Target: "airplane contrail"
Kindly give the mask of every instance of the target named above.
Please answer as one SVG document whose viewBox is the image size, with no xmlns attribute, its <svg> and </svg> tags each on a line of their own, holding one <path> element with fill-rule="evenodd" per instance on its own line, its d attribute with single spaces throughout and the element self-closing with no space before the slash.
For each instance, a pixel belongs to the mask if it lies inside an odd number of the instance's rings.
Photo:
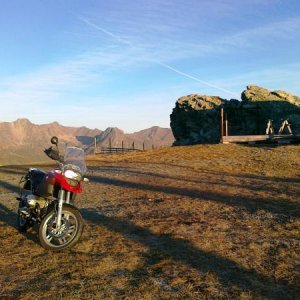
<svg viewBox="0 0 300 300">
<path fill-rule="evenodd" d="M 200 79 L 196 77 L 183 72 L 167 64 L 159 62 L 156 62 L 160 65 L 178 74 L 191 79 L 198 82 L 202 84 L 219 90 L 233 95 L 236 97 L 236 96 L 240 96 L 238 94 L 223 88 L 219 86 L 217 86 L 206 81 Z"/>
<path fill-rule="evenodd" d="M 209 87 L 228 93 L 235 96 L 235 97 L 239 97 L 238 93 L 233 92 L 216 85 L 212 84 L 197 77 L 190 75 L 175 68 L 167 64 L 157 61 L 155 61 L 157 64 L 163 66 L 163 67 L 172 71 L 184 77 L 191 79 Z M 122 43 L 130 46 L 133 47 L 133 44 L 119 36 L 118 36 L 111 32 L 98 26 L 97 25 L 82 17 L 78 18 L 89 26 L 106 34 Z"/>
<path fill-rule="evenodd" d="M 116 35 L 109 31 L 102 28 L 86 19 L 82 17 L 79 17 L 79 19 L 91 27 L 104 33 L 117 40 L 122 43 L 126 44 L 130 46 L 132 46 L 132 44 L 119 36 Z"/>
</svg>

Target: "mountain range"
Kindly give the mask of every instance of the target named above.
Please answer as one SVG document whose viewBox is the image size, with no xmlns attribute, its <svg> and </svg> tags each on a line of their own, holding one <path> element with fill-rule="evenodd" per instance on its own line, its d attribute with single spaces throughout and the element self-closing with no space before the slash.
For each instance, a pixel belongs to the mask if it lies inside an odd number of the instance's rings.
<svg viewBox="0 0 300 300">
<path fill-rule="evenodd" d="M 47 158 L 43 152 L 44 149 L 50 146 L 50 140 L 52 136 L 58 136 L 61 145 L 70 144 L 76 146 L 83 147 L 87 153 L 94 153 L 95 140 L 98 152 L 103 147 L 107 147 L 110 145 L 113 147 L 121 147 L 123 141 L 123 148 L 132 147 L 133 143 L 137 149 L 170 146 L 174 143 L 174 138 L 170 128 L 163 128 L 156 126 L 133 133 L 129 134 L 125 133 L 121 129 L 110 127 L 103 131 L 98 129 L 90 129 L 86 127 L 67 127 L 55 122 L 47 124 L 39 125 L 31 123 L 28 119 L 19 119 L 13 122 L 0 122 L 0 165 L 9 164 L 45 161 Z"/>
</svg>

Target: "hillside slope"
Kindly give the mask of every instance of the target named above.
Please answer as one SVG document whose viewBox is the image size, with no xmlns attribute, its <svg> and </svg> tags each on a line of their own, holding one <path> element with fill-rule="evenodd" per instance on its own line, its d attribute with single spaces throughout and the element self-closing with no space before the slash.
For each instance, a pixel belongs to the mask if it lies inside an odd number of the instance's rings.
<svg viewBox="0 0 300 300">
<path fill-rule="evenodd" d="M 101 149 L 103 147 L 107 147 L 110 145 L 113 147 L 121 147 L 123 142 L 123 148 L 130 148 L 134 145 L 135 149 L 147 149 L 163 147 L 171 146 L 174 141 L 174 137 L 170 128 L 163 128 L 156 126 L 153 127 L 129 134 L 123 133 L 125 132 L 118 128 L 108 128 L 96 136 L 98 149 Z M 87 149 L 87 153 L 93 153 L 94 149 L 94 144 L 91 144 Z"/>
<path fill-rule="evenodd" d="M 121 155 L 100 155 L 88 157 L 88 175 L 90 183 L 84 185 L 85 194 L 76 200 L 86 224 L 82 238 L 72 250 L 54 254 L 41 248 L 37 236 L 36 228 L 26 234 L 19 233 L 15 226 L 17 204 L 14 193 L 18 191 L 19 178 L 29 166 L 14 166 L 0 167 L 0 237 L 2 254 L 0 260 L 0 299 L 52 299 L 58 296 L 62 299 L 238 299 L 298 299 L 299 291 L 300 212 L 299 207 L 300 183 L 300 165 L 299 146 L 255 147 L 232 145 L 199 145 L 195 146 L 165 148 Z"/>
<path fill-rule="evenodd" d="M 49 124 L 37 125 L 32 123 L 26 119 L 19 119 L 13 122 L 0 122 L 0 165 L 44 161 L 48 159 L 43 152 L 44 148 L 49 147 L 51 137 L 56 135 L 59 139 L 62 147 L 67 144 L 83 147 L 88 152 L 93 153 L 94 149 L 94 138 L 97 137 L 97 147 L 106 147 L 111 143 L 113 147 L 121 147 L 122 141 L 125 147 L 131 147 L 134 141 L 137 148 L 142 148 L 143 142 L 146 149 L 152 147 L 170 146 L 174 142 L 174 138 L 170 129 L 166 128 L 154 127 L 137 132 L 133 134 L 127 134 L 117 128 L 108 128 L 104 131 L 97 129 L 90 129 L 86 127 L 67 127 L 55 122 Z"/>
<path fill-rule="evenodd" d="M 85 140 L 100 133 L 100 130 L 96 129 L 92 130 L 85 127 L 65 127 L 56 122 L 48 124 L 38 125 L 32 123 L 26 119 L 19 119 L 13 122 L 0 122 L 0 164 L 21 163 L 35 161 L 39 161 L 47 159 L 42 150 L 49 146 L 51 136 L 58 136 L 62 145 L 68 143 L 81 146 L 86 142 L 91 142 Z"/>
</svg>

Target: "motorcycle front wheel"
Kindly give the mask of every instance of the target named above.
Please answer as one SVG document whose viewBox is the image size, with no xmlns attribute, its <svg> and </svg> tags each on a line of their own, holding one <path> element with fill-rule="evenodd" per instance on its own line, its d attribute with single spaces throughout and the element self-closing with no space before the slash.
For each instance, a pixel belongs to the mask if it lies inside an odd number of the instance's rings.
<svg viewBox="0 0 300 300">
<path fill-rule="evenodd" d="M 46 249 L 54 251 L 58 251 L 63 249 L 67 249 L 73 247 L 77 243 L 81 236 L 83 229 L 83 221 L 82 217 L 80 213 L 75 207 L 69 206 L 64 205 L 62 211 L 61 226 L 57 229 L 56 222 L 56 212 L 54 208 L 49 211 L 43 219 L 40 225 L 39 230 L 39 237 L 41 245 Z"/>
</svg>

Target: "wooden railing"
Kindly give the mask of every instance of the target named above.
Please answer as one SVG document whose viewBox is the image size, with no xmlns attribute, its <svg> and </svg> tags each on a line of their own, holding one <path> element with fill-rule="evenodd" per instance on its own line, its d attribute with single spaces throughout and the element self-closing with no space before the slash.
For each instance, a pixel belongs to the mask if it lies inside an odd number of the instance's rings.
<svg viewBox="0 0 300 300">
<path fill-rule="evenodd" d="M 112 146 L 112 142 L 110 138 L 109 140 L 109 145 L 106 147 L 100 147 L 100 149 L 97 145 L 96 141 L 95 139 L 94 148 L 94 154 L 116 153 L 123 153 L 134 152 L 145 151 L 146 149 L 145 143 L 143 141 L 142 145 L 142 148 L 137 148 L 135 142 L 132 143 L 131 147 L 124 147 L 124 141 L 122 141 L 121 146 L 122 147 L 116 147 Z M 147 149 L 153 149 L 155 148 L 153 144 L 152 145 L 150 148 L 148 146 Z"/>
</svg>

